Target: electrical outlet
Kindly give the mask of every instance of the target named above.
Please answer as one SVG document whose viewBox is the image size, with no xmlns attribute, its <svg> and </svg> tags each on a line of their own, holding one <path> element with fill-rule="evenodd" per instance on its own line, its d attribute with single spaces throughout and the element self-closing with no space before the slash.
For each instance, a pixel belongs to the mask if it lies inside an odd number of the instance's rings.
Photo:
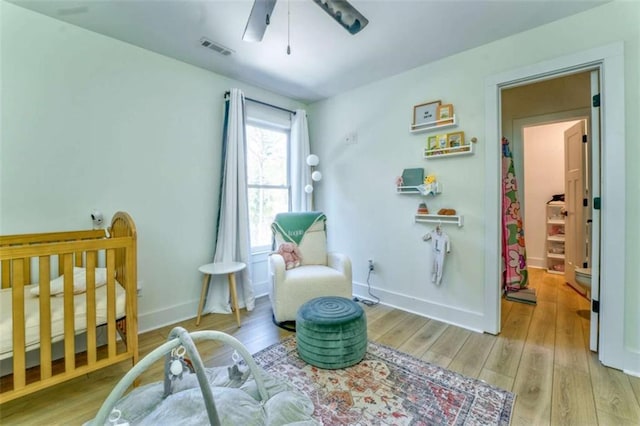
<svg viewBox="0 0 640 426">
<path fill-rule="evenodd" d="M 139 280 L 137 283 L 137 295 L 138 297 L 142 297 L 143 280 Z"/>
<path fill-rule="evenodd" d="M 373 259 L 369 259 L 368 262 L 368 269 L 369 271 L 373 271 L 375 270 L 374 266 L 374 262 Z"/>
</svg>

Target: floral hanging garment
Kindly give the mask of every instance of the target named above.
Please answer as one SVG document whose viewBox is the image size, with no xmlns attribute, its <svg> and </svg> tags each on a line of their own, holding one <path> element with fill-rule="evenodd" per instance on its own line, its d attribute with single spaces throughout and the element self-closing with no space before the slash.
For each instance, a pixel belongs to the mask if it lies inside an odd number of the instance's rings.
<svg viewBox="0 0 640 426">
<path fill-rule="evenodd" d="M 527 287 L 528 283 L 528 274 L 526 266 L 526 255 L 524 235 L 520 203 L 518 199 L 517 186 L 512 154 L 509 148 L 509 143 L 507 139 L 502 137 L 502 150 L 503 154 L 502 161 L 502 209 L 502 253 L 504 261 L 503 281 L 504 291 L 517 291 Z"/>
</svg>

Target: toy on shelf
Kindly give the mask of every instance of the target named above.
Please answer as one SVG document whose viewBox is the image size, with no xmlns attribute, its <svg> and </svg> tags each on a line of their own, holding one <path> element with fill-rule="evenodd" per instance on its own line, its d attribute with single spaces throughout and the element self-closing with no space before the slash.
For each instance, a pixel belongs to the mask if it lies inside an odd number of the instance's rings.
<svg viewBox="0 0 640 426">
<path fill-rule="evenodd" d="M 452 216 L 456 215 L 456 211 L 455 209 L 451 209 L 443 208 L 439 210 L 437 214 L 439 215 Z"/>
<path fill-rule="evenodd" d="M 429 212 L 426 203 L 422 202 L 423 203 L 420 203 L 417 210 L 417 214 L 428 214 Z"/>
<path fill-rule="evenodd" d="M 426 177 L 425 176 L 423 184 L 419 185 L 418 188 L 419 192 L 423 195 L 434 195 L 440 192 L 439 189 L 435 174 L 431 174 Z"/>
</svg>

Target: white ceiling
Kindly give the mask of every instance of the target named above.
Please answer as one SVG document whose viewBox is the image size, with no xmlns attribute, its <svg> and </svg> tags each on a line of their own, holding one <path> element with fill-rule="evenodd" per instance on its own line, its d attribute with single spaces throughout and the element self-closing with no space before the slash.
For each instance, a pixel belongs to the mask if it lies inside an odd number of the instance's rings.
<svg viewBox="0 0 640 426">
<path fill-rule="evenodd" d="M 242 35 L 254 0 L 46 0 L 9 0 L 15 4 L 126 42 L 307 103 L 329 97 L 346 90 L 384 78 L 432 61 L 598 6 L 606 1 L 572 0 L 350 0 L 352 4 L 369 20 L 369 25 L 356 35 L 351 35 L 311 0 L 278 0 L 262 43 L 243 42 Z M 233 55 L 224 56 L 200 46 L 199 39 L 204 36 L 233 50 Z M 291 54 L 287 56 L 288 8 L 290 12 Z"/>
</svg>

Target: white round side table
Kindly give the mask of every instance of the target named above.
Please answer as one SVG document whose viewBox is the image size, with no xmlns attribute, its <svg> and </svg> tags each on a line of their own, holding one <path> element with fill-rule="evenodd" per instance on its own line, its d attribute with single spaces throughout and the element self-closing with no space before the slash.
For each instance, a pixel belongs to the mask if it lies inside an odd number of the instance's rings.
<svg viewBox="0 0 640 426">
<path fill-rule="evenodd" d="M 199 325 L 205 299 L 210 282 L 211 275 L 220 275 L 227 274 L 231 298 L 232 307 L 235 312 L 236 320 L 239 327 L 241 326 L 237 297 L 235 273 L 240 271 L 246 268 L 246 264 L 242 262 L 222 262 L 218 263 L 211 263 L 200 266 L 198 270 L 204 274 L 200 300 L 196 322 L 196 326 Z"/>
</svg>

